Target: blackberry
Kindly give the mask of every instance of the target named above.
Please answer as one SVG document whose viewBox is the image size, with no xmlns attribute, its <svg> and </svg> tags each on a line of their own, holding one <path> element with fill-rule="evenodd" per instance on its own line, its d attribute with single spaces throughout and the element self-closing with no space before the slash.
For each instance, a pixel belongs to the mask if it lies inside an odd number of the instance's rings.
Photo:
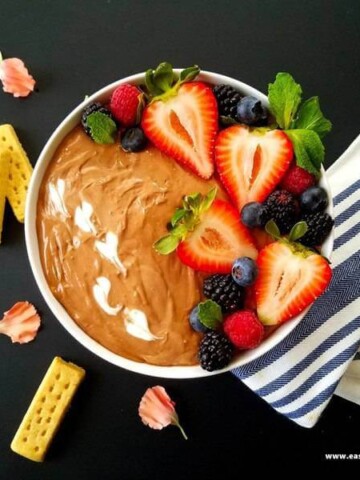
<svg viewBox="0 0 360 480">
<path fill-rule="evenodd" d="M 236 284 L 232 278 L 231 274 L 226 275 L 216 274 L 205 278 L 203 286 L 203 291 L 204 295 L 219 304 L 223 313 L 230 313 L 242 308 L 245 296 L 244 289 Z"/>
<path fill-rule="evenodd" d="M 224 334 L 214 331 L 205 334 L 201 342 L 198 355 L 199 355 L 200 366 L 205 370 L 210 371 L 218 370 L 226 367 L 230 362 L 234 353 L 234 347 Z"/>
<path fill-rule="evenodd" d="M 232 87 L 228 85 L 217 85 L 213 88 L 213 92 L 217 100 L 218 108 L 219 112 L 219 116 L 223 116 L 230 117 L 235 120 L 237 120 L 237 106 L 242 97 L 241 94 Z"/>
<path fill-rule="evenodd" d="M 81 118 L 81 123 L 85 132 L 88 136 L 91 136 L 90 129 L 87 125 L 87 117 L 91 114 L 97 112 L 103 113 L 111 118 L 115 121 L 112 116 L 109 110 L 100 103 L 99 102 L 95 102 L 84 108 Z"/>
<path fill-rule="evenodd" d="M 334 224 L 334 221 L 330 215 L 326 213 L 319 212 L 319 213 L 304 215 L 303 220 L 307 223 L 308 229 L 304 236 L 299 239 L 299 242 L 306 246 L 313 247 L 321 245 L 327 237 L 331 231 Z"/>
<path fill-rule="evenodd" d="M 298 207 L 294 196 L 286 190 L 277 190 L 268 197 L 264 203 L 266 211 L 265 216 L 267 221 L 274 220 L 282 234 L 288 233 L 296 222 Z"/>
</svg>

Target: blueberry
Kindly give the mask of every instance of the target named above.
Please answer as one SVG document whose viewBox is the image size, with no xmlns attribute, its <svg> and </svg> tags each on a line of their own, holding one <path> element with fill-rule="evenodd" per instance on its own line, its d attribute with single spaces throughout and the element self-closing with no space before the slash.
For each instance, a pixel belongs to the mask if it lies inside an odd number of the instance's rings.
<svg viewBox="0 0 360 480">
<path fill-rule="evenodd" d="M 121 145 L 123 149 L 127 152 L 138 152 L 142 150 L 146 146 L 147 140 L 144 133 L 141 128 L 137 127 L 127 129 L 121 138 Z"/>
<path fill-rule="evenodd" d="M 258 273 L 258 269 L 256 263 L 251 258 L 247 257 L 240 257 L 233 263 L 232 270 L 232 276 L 234 281 L 240 286 L 244 287 L 249 286 L 253 284 L 256 278 Z"/>
<path fill-rule="evenodd" d="M 201 323 L 199 318 L 198 315 L 199 309 L 197 305 L 191 312 L 189 318 L 190 323 L 193 329 L 194 330 L 201 333 L 205 333 L 209 331 L 209 330 L 206 326 Z"/>
<path fill-rule="evenodd" d="M 326 190 L 318 186 L 314 186 L 309 188 L 302 193 L 300 197 L 300 206 L 302 211 L 308 213 L 316 213 L 324 211 L 328 205 L 328 196 Z"/>
<path fill-rule="evenodd" d="M 237 105 L 237 111 L 236 109 L 237 116 L 237 120 L 242 123 L 249 125 L 253 125 L 258 123 L 262 123 L 267 120 L 268 114 L 267 109 L 262 105 L 260 100 L 252 96 L 246 96 L 241 99 Z"/>
<path fill-rule="evenodd" d="M 263 226 L 265 218 L 265 213 L 266 209 L 264 205 L 258 202 L 252 202 L 245 204 L 241 211 L 241 220 L 244 225 L 250 228 L 253 228 Z"/>
</svg>

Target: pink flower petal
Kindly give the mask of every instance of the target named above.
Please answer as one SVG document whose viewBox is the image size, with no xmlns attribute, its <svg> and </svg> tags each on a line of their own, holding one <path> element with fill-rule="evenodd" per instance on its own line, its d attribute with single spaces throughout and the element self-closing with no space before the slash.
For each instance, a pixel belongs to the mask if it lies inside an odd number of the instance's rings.
<svg viewBox="0 0 360 480">
<path fill-rule="evenodd" d="M 179 423 L 178 417 L 175 408 L 175 404 L 168 395 L 164 388 L 160 386 L 157 386 L 147 389 L 140 402 L 138 412 L 143 423 L 151 428 L 160 430 L 171 424 L 179 427 L 185 439 L 187 439 L 186 435 Z"/>
<path fill-rule="evenodd" d="M 14 97 L 26 97 L 34 90 L 35 82 L 34 78 L 29 73 L 23 61 L 17 58 L 9 58 L 11 59 L 6 59 L 0 62 L 0 79 L 3 84 L 3 88 L 4 92 L 13 94 Z"/>
<path fill-rule="evenodd" d="M 41 322 L 40 318 L 36 311 L 35 307 L 27 301 L 16 303 L 10 310 L 4 313 L 4 317 L 0 322 L 0 333 L 4 334 L 10 337 L 13 343 L 27 343 L 31 341 L 35 338 Z"/>
<path fill-rule="evenodd" d="M 174 406 L 175 405 L 167 394 L 164 388 L 160 386 L 156 386 L 146 390 L 144 395 L 141 400 L 139 407 L 139 414 L 144 424 L 154 429 L 161 429 L 171 424 L 173 415 L 175 411 Z"/>
</svg>

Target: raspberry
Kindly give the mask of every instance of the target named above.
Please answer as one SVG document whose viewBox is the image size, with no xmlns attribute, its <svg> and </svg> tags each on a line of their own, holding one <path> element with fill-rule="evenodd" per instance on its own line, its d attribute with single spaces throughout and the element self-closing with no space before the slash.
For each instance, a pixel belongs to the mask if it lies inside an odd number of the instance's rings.
<svg viewBox="0 0 360 480">
<path fill-rule="evenodd" d="M 114 117 L 122 126 L 129 127 L 135 126 L 140 122 L 142 111 L 144 104 L 144 98 L 143 94 L 135 85 L 127 84 L 123 84 L 116 88 L 111 97 L 109 107 L 111 112 Z"/>
<path fill-rule="evenodd" d="M 241 349 L 251 349 L 257 347 L 264 337 L 264 327 L 252 310 L 244 310 L 233 313 L 224 320 L 224 332 L 236 348 Z"/>
<path fill-rule="evenodd" d="M 299 195 L 312 186 L 316 184 L 316 180 L 314 176 L 304 169 L 295 165 L 292 165 L 287 172 L 284 177 L 281 183 L 281 187 L 291 193 L 295 195 Z"/>
</svg>

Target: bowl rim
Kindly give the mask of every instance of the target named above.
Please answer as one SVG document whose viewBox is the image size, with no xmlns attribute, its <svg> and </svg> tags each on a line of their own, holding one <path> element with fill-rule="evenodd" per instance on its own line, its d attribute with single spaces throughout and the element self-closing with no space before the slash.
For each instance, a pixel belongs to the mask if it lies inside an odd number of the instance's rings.
<svg viewBox="0 0 360 480">
<path fill-rule="evenodd" d="M 70 112 L 54 131 L 43 148 L 37 160 L 29 186 L 26 203 L 25 216 L 25 238 L 27 251 L 30 264 L 35 279 L 43 298 L 55 317 L 68 332 L 82 345 L 94 354 L 112 364 L 136 373 L 163 378 L 189 379 L 217 375 L 245 365 L 266 353 L 283 340 L 299 323 L 306 314 L 311 305 L 299 315 L 279 327 L 255 349 L 244 352 L 234 359 L 226 368 L 212 372 L 205 371 L 199 365 L 193 366 L 159 366 L 133 361 L 112 352 L 87 335 L 75 322 L 52 293 L 48 284 L 41 264 L 36 225 L 38 194 L 46 170 L 57 148 L 68 133 L 79 123 L 82 111 L 86 106 L 95 101 L 106 101 L 114 89 L 121 84 L 128 83 L 138 84 L 143 83 L 145 74 L 141 72 L 118 80 L 98 90 L 88 97 Z M 201 71 L 197 79 L 214 85 L 219 84 L 227 84 L 247 95 L 252 95 L 258 98 L 268 107 L 267 97 L 261 92 L 243 82 L 227 76 L 208 71 Z M 333 215 L 333 203 L 329 184 L 323 167 L 320 184 L 327 190 L 330 200 L 327 212 Z M 333 248 L 334 229 L 323 245 L 322 251 L 326 257 L 330 259 Z M 178 73 L 183 69 L 177 68 L 174 72 Z"/>
</svg>

